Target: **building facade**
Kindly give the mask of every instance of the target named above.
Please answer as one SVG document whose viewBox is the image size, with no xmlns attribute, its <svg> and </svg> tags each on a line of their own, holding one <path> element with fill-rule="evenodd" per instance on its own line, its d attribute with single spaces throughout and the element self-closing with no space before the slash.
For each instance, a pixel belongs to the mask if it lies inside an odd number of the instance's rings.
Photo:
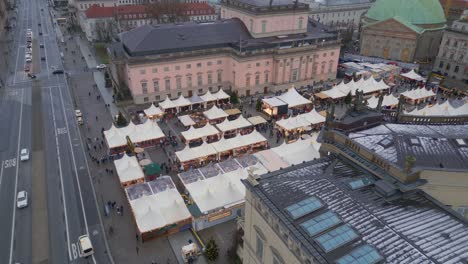
<svg viewBox="0 0 468 264">
<path fill-rule="evenodd" d="M 368 0 L 347 0 L 343 1 L 331 0 L 325 0 L 323 1 L 316 1 L 308 4 L 310 5 L 309 17 L 325 25 L 338 29 L 343 30 L 354 29 L 358 30 L 362 16 L 371 6 L 371 2 Z"/>
<path fill-rule="evenodd" d="M 446 21 L 443 10 L 438 0 L 417 0 L 413 1 L 401 0 L 377 0 L 362 19 L 362 25 L 360 47 L 361 55 L 380 57 L 386 59 L 408 62 L 433 62 L 438 51 Z"/>
<path fill-rule="evenodd" d="M 439 51 L 434 67 L 434 71 L 437 71 L 450 78 L 463 81 L 468 82 L 468 53 L 467 55 L 468 47 L 468 10 L 465 10 L 461 18 L 453 23 L 444 33 Z"/>
<path fill-rule="evenodd" d="M 103 6 L 93 5 L 83 12 L 79 12 L 79 23 L 88 40 L 91 41 L 108 41 L 119 32 L 127 31 L 140 26 L 157 23 L 152 17 L 151 13 L 145 5 Z M 185 9 L 183 16 L 183 19 L 190 21 L 203 22 L 216 20 L 218 17 L 213 7 L 206 3 L 183 3 Z"/>
<path fill-rule="evenodd" d="M 316 82 L 335 78 L 340 46 L 340 42 L 336 33 L 327 31 L 323 26 L 308 19 L 308 6 L 304 4 L 282 3 L 261 3 L 254 1 L 221 1 L 221 20 L 208 23 L 186 23 L 175 25 L 162 25 L 158 27 L 144 26 L 122 34 L 119 42 L 110 46 L 109 51 L 112 61 L 111 69 L 114 86 L 121 92 L 127 91 L 137 104 L 164 100 L 167 96 L 175 98 L 181 95 L 188 96 L 224 89 L 238 92 L 239 96 L 246 96 L 280 90 L 285 90 L 293 85 L 302 86 Z"/>
</svg>

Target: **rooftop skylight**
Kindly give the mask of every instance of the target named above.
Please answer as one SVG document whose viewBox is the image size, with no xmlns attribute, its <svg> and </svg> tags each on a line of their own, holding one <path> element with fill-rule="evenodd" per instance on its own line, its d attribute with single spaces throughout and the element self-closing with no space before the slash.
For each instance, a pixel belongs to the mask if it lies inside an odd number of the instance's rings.
<svg viewBox="0 0 468 264">
<path fill-rule="evenodd" d="M 345 255 L 336 261 L 337 264 L 373 264 L 377 263 L 382 260 L 383 260 L 383 257 L 379 254 L 375 248 L 371 246 L 366 244 L 355 249 L 348 254 Z"/>
<path fill-rule="evenodd" d="M 285 208 L 285 209 L 290 215 L 293 219 L 297 219 L 320 208 L 321 208 L 323 204 L 320 200 L 313 196 L 291 205 Z"/>
<path fill-rule="evenodd" d="M 335 249 L 352 241 L 358 237 L 358 233 L 351 228 L 347 225 L 342 225 L 316 238 L 315 241 L 321 246 L 323 250 L 327 253 Z"/>
<path fill-rule="evenodd" d="M 300 225 L 309 235 L 309 236 L 313 236 L 318 234 L 340 223 L 341 221 L 337 215 L 333 212 L 332 211 L 328 211 L 328 212 L 322 214 L 318 216 L 308 220 Z"/>
</svg>

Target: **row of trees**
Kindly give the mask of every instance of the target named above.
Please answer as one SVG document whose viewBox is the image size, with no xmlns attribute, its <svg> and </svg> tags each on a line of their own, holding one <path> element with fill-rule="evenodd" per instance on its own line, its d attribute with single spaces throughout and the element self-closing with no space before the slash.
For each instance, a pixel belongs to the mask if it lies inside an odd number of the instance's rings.
<svg viewBox="0 0 468 264">
<path fill-rule="evenodd" d="M 186 3 L 175 0 L 160 0 L 149 3 L 146 5 L 148 14 L 151 18 L 153 23 L 172 23 L 186 21 L 188 20 L 188 13 L 189 9 L 187 7 Z"/>
</svg>

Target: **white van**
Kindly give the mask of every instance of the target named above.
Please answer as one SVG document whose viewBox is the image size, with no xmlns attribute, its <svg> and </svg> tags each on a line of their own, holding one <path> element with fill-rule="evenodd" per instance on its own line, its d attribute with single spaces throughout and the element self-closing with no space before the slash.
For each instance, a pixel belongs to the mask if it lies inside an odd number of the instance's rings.
<svg viewBox="0 0 468 264">
<path fill-rule="evenodd" d="M 79 249 L 79 253 L 80 257 L 87 257 L 94 254 L 94 250 L 90 239 L 89 239 L 88 235 L 83 235 L 79 237 L 78 241 Z"/>
</svg>

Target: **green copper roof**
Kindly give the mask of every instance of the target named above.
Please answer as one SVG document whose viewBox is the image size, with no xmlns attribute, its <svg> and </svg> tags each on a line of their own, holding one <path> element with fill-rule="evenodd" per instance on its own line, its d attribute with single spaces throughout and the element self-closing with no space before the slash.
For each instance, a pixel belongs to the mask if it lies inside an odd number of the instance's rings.
<svg viewBox="0 0 468 264">
<path fill-rule="evenodd" d="M 402 19 L 412 24 L 437 24 L 446 22 L 444 12 L 438 0 L 377 0 L 368 11 L 366 15 L 368 18 L 380 21 L 386 20 L 393 17 L 398 16 Z"/>
<path fill-rule="evenodd" d="M 410 23 L 398 16 L 393 17 L 391 18 L 406 26 L 412 30 L 419 34 L 423 33 L 425 30 L 422 28 L 417 26 Z M 384 21 L 375 21 L 377 22 L 370 23 L 364 26 L 365 27 L 367 27 L 380 23 Z"/>
</svg>

